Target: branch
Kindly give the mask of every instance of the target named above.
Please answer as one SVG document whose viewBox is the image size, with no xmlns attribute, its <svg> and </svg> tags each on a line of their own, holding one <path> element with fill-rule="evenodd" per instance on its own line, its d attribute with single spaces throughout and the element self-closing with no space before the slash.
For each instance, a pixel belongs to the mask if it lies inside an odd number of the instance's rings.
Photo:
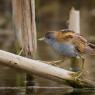
<svg viewBox="0 0 95 95">
<path fill-rule="evenodd" d="M 3 63 L 3 65 L 6 65 L 21 69 L 29 72 L 40 76 L 43 77 L 57 81 L 59 81 L 59 82 L 67 84 L 73 87 L 95 87 L 95 83 L 89 80 L 81 79 L 80 78 L 76 80 L 75 81 L 75 77 L 76 73 L 74 72 L 73 72 L 66 70 L 50 65 L 44 63 L 39 61 L 27 58 L 17 55 L 4 51 L 0 50 L 0 63 Z"/>
</svg>

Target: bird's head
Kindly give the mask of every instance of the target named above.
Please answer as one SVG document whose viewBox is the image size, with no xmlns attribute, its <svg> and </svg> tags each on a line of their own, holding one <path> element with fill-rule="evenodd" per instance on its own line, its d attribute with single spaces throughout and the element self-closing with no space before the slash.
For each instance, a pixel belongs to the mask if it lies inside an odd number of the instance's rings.
<svg viewBox="0 0 95 95">
<path fill-rule="evenodd" d="M 45 33 L 44 37 L 42 37 L 38 40 L 42 41 L 51 40 L 55 40 L 56 39 L 56 35 L 54 35 L 58 32 L 54 31 L 50 31 L 46 33 Z"/>
<path fill-rule="evenodd" d="M 71 38 L 72 38 L 75 32 L 69 29 L 62 29 L 64 30 L 56 31 L 51 31 L 46 33 L 44 37 L 39 40 L 52 41 L 58 41 L 59 42 L 66 41 Z"/>
<path fill-rule="evenodd" d="M 45 34 L 45 38 L 48 40 L 49 40 L 52 39 L 50 40 L 63 41 L 67 41 L 69 39 L 73 38 L 73 37 L 75 33 L 74 31 L 67 29 L 63 29 L 65 30 L 55 31 L 48 32 Z"/>
<path fill-rule="evenodd" d="M 54 31 L 49 31 L 51 32 L 47 32 L 45 35 L 45 39 L 50 40 L 55 40 L 56 38 L 56 33 L 58 32 Z"/>
</svg>

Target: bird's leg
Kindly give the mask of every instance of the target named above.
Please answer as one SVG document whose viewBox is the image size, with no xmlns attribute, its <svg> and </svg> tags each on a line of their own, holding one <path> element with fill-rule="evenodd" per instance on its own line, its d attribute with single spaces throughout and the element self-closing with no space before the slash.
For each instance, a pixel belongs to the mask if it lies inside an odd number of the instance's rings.
<svg viewBox="0 0 95 95">
<path fill-rule="evenodd" d="M 54 61 L 53 60 L 51 64 L 55 66 L 60 67 L 61 63 L 65 61 L 67 58 L 67 57 L 62 58 L 64 57 L 62 57 L 58 60 Z"/>
<path fill-rule="evenodd" d="M 81 70 L 77 72 L 76 72 L 75 76 L 75 80 L 76 80 L 81 77 L 84 71 L 84 65 L 85 59 L 83 57 L 79 56 L 82 60 L 81 65 Z"/>
<path fill-rule="evenodd" d="M 55 61 L 51 61 L 51 64 L 55 66 L 57 66 L 57 64 L 59 64 L 63 62 L 65 60 L 57 60 Z"/>
<path fill-rule="evenodd" d="M 85 60 L 82 56 L 82 62 L 81 69 L 84 70 L 84 66 Z"/>
<path fill-rule="evenodd" d="M 62 62 L 62 60 L 56 60 L 54 61 L 44 61 L 44 62 L 54 65 L 58 63 Z"/>
<path fill-rule="evenodd" d="M 79 55 L 79 56 L 82 60 L 81 65 L 81 71 L 85 70 L 84 69 L 84 67 L 85 59 L 81 56 Z"/>
<path fill-rule="evenodd" d="M 52 61 L 46 61 L 36 60 L 39 61 L 49 64 L 57 66 L 56 65 L 56 64 L 62 62 L 62 60 L 58 60 Z"/>
</svg>

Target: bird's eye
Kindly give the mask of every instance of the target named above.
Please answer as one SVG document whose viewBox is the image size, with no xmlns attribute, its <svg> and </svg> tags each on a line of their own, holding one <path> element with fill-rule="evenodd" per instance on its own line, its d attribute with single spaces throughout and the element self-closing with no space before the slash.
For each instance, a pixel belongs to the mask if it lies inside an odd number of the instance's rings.
<svg viewBox="0 0 95 95">
<path fill-rule="evenodd" d="M 50 37 L 49 36 L 45 36 L 46 39 L 50 39 Z"/>
<path fill-rule="evenodd" d="M 48 31 L 45 35 L 46 38 L 50 39 L 50 37 L 51 33 L 49 32 Z"/>
</svg>

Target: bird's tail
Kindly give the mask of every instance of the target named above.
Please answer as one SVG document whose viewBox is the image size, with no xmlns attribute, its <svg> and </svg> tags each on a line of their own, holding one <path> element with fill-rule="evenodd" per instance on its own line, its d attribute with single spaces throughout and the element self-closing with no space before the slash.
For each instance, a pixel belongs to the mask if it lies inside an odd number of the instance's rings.
<svg viewBox="0 0 95 95">
<path fill-rule="evenodd" d="M 88 43 L 88 45 L 91 49 L 92 50 L 91 55 L 95 55 L 95 45 L 91 43 Z"/>
<path fill-rule="evenodd" d="M 95 49 L 95 45 L 91 43 L 88 43 L 89 46 L 93 49 Z"/>
</svg>

